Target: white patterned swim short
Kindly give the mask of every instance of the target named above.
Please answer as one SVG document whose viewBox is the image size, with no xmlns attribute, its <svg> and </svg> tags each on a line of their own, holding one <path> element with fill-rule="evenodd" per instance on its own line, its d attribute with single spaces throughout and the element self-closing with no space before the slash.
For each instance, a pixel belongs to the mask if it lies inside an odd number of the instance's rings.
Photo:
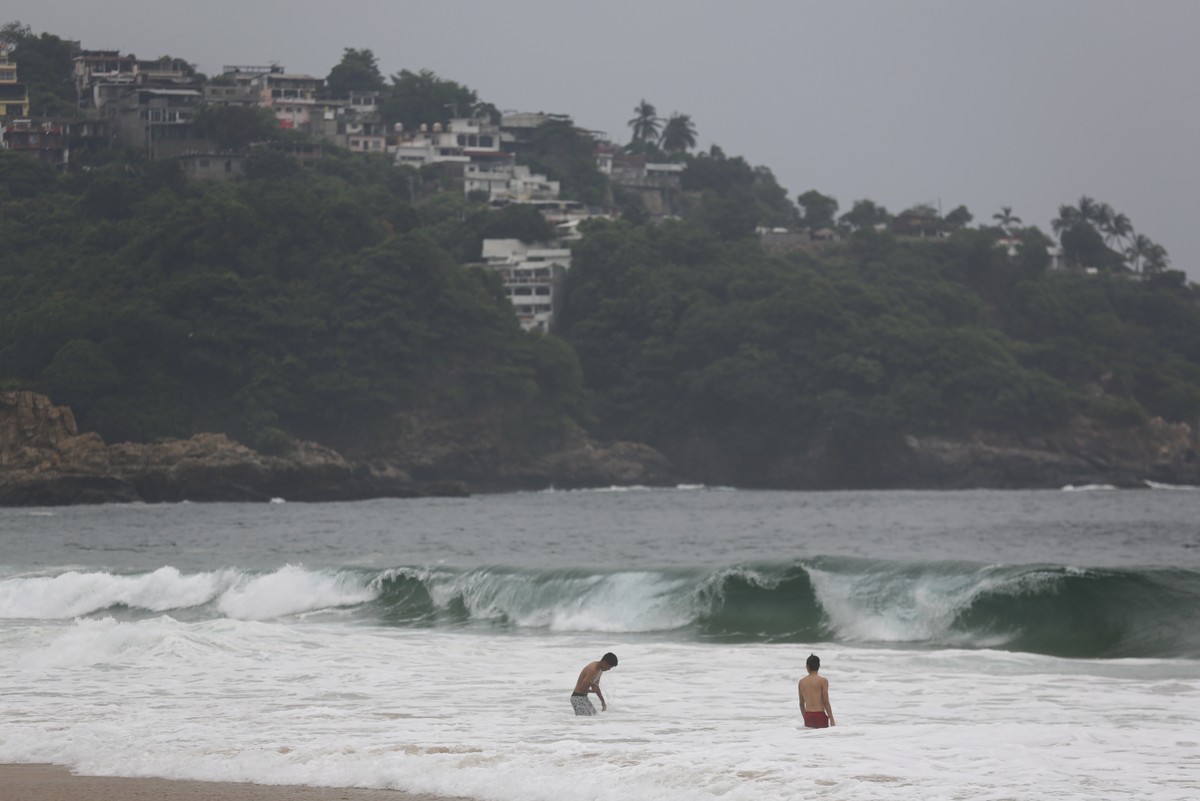
<svg viewBox="0 0 1200 801">
<path fill-rule="evenodd" d="M 595 708 L 586 695 L 580 695 L 572 694 L 571 699 L 572 706 L 576 716 L 593 716 L 597 714 Z"/>
</svg>

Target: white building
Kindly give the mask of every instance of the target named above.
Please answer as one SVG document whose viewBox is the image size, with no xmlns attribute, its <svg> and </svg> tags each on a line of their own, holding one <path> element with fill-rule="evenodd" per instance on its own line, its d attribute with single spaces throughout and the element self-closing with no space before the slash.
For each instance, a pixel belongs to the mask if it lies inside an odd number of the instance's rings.
<svg viewBox="0 0 1200 801">
<path fill-rule="evenodd" d="M 395 154 L 397 163 L 418 166 L 434 163 L 468 163 L 472 161 L 500 156 L 500 130 L 488 121 L 475 119 L 453 119 L 446 123 L 422 124 L 416 130 L 405 131 L 397 124 L 398 143 L 389 150 Z"/>
<path fill-rule="evenodd" d="M 500 274 L 508 297 L 524 330 L 548 332 L 552 329 L 556 312 L 561 300 L 563 283 L 571 261 L 570 249 L 564 248 L 553 248 L 543 244 L 530 245 L 515 239 L 486 239 L 483 243 L 483 257 L 486 268 Z"/>
</svg>

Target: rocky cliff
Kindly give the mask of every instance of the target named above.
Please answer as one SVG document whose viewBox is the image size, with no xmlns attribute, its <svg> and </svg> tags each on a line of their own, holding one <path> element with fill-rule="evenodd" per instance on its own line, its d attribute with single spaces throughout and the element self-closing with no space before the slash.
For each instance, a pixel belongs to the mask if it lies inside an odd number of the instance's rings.
<svg viewBox="0 0 1200 801">
<path fill-rule="evenodd" d="M 1027 437 L 981 432 L 970 438 L 957 440 L 933 437 L 906 437 L 906 450 L 899 462 L 901 476 L 910 476 L 912 485 L 955 488 L 968 487 L 1060 487 L 1068 485 L 1106 484 L 1121 487 L 1145 487 L 1147 481 L 1184 485 L 1200 485 L 1200 432 L 1185 423 L 1168 423 L 1157 417 L 1138 427 L 1105 428 L 1086 418 L 1077 418 L 1061 430 L 1043 436 Z"/>
<path fill-rule="evenodd" d="M 297 442 L 287 456 L 268 456 L 252 450 L 220 434 L 200 434 L 186 440 L 165 440 L 147 444 L 125 443 L 108 445 L 95 433 L 79 434 L 71 409 L 53 405 L 47 397 L 29 392 L 0 392 L 0 505 L 47 505 L 141 501 L 254 501 L 279 497 L 298 500 L 346 500 L 385 496 L 462 495 L 468 490 L 461 482 L 413 482 L 405 474 L 372 470 L 370 466 L 352 463 L 334 451 L 313 443 Z"/>
<path fill-rule="evenodd" d="M 111 502 L 218 501 L 263 501 L 275 498 L 309 501 L 466 494 L 472 489 L 510 489 L 553 486 L 570 487 L 621 484 L 666 484 L 674 481 L 669 462 L 650 447 L 629 443 L 601 446 L 579 435 L 569 439 L 561 452 L 520 460 L 502 452 L 484 426 L 406 421 L 405 436 L 387 436 L 373 452 L 352 459 L 319 444 L 296 441 L 286 455 L 272 456 L 256 452 L 221 434 L 199 434 L 185 440 L 172 439 L 149 443 L 106 444 L 96 433 L 79 434 L 72 411 L 32 392 L 0 392 L 0 505 L 56 505 Z"/>
<path fill-rule="evenodd" d="M 1181 423 L 1169 423 L 1157 418 L 1137 427 L 1109 429 L 1085 418 L 1077 418 L 1059 430 L 1041 435 L 1021 435 L 983 430 L 959 437 L 909 435 L 894 443 L 874 443 L 872 452 L 849 452 L 819 440 L 807 451 L 768 461 L 730 465 L 708 441 L 674 442 L 665 450 L 687 480 L 703 483 L 788 489 L 877 489 L 1056 488 L 1071 485 L 1101 484 L 1127 488 L 1145 487 L 1147 481 L 1183 485 L 1200 485 L 1200 435 L 1197 428 Z"/>
<path fill-rule="evenodd" d="M 407 417 L 381 436 L 378 448 L 349 457 L 316 443 L 296 442 L 286 456 L 261 455 L 222 434 L 199 434 L 189 439 L 108 445 L 94 433 L 79 434 L 71 410 L 32 392 L 0 392 L 0 505 L 50 505 L 131 501 L 261 501 L 276 497 L 308 501 L 465 494 L 469 492 L 549 487 L 571 488 L 619 485 L 671 485 L 682 479 L 701 483 L 796 489 L 871 488 L 1051 488 L 1092 483 L 1141 488 L 1147 481 L 1200 486 L 1200 435 L 1194 427 L 1155 419 L 1136 428 L 1111 429 L 1080 417 L 1055 433 L 1028 437 L 984 431 L 962 438 L 910 436 L 865 468 L 820 447 L 775 463 L 735 466 L 723 463 L 706 442 L 686 443 L 670 450 L 674 463 L 653 448 L 635 443 L 598 444 L 577 431 L 569 432 L 554 452 L 519 457 L 507 451 L 487 421 L 423 421 Z"/>
</svg>

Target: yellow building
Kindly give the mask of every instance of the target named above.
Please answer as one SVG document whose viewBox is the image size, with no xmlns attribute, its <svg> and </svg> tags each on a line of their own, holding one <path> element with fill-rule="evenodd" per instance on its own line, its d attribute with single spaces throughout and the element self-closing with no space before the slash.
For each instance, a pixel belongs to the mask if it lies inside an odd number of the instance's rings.
<svg viewBox="0 0 1200 801">
<path fill-rule="evenodd" d="M 28 118 L 30 113 L 28 90 L 26 85 L 18 82 L 17 69 L 16 65 L 9 60 L 8 49 L 0 47 L 0 118 Z"/>
</svg>

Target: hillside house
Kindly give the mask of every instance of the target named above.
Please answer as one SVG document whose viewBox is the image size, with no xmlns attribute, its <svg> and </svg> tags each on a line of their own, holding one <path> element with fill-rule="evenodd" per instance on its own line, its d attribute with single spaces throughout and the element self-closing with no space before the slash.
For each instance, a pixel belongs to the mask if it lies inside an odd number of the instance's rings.
<svg viewBox="0 0 1200 801">
<path fill-rule="evenodd" d="M 503 281 L 505 292 L 523 329 L 547 332 L 552 330 L 556 313 L 561 302 L 566 272 L 570 268 L 571 254 L 568 248 L 554 248 L 547 245 L 530 245 L 515 239 L 485 239 L 483 243 L 484 268 L 498 273 Z"/>
<path fill-rule="evenodd" d="M 27 119 L 20 119 L 6 122 L 0 129 L 0 147 L 24 154 L 60 169 L 65 169 L 69 159 L 68 129 L 61 123 L 37 122 Z"/>
<path fill-rule="evenodd" d="M 18 80 L 17 66 L 9 60 L 9 52 L 7 48 L 0 47 L 0 119 L 9 118 L 28 118 L 30 114 L 29 98 L 27 86 Z"/>
</svg>

